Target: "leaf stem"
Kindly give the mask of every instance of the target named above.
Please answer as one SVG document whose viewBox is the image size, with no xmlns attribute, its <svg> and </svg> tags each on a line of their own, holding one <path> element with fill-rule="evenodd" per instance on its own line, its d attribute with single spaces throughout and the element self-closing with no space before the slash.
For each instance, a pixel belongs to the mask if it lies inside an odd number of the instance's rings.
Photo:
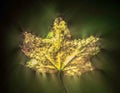
<svg viewBox="0 0 120 93">
<path fill-rule="evenodd" d="M 66 87 L 65 86 L 63 78 L 63 71 L 59 71 L 58 75 L 59 75 L 60 84 L 61 84 L 63 88 L 65 93 L 68 93 L 68 91 Z"/>
</svg>

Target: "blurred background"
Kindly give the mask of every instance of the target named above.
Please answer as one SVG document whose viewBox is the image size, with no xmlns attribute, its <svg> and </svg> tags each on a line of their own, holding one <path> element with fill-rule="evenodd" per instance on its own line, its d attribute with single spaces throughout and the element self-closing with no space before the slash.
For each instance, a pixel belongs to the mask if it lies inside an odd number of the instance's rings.
<svg viewBox="0 0 120 93">
<path fill-rule="evenodd" d="M 1 87 L 0 92 L 3 93 L 66 93 L 65 89 L 69 93 L 120 93 L 119 86 L 120 88 L 120 71 L 119 73 L 120 62 L 119 58 L 120 54 L 120 26 L 120 4 L 114 0 L 113 1 L 103 0 L 79 0 L 81 1 L 73 0 L 66 1 L 64 0 L 9 0 L 5 0 L 0 3 L 0 43 L 1 41 L 0 48 L 1 57 L 0 64 L 0 71 L 1 75 L 0 82 Z M 45 37 L 50 30 L 53 22 L 55 18 L 60 15 L 64 18 L 67 23 L 73 37 L 74 38 L 86 38 L 92 35 L 98 36 L 102 39 L 101 44 L 102 48 L 99 54 L 92 58 L 92 62 L 98 69 L 98 70 L 86 73 L 79 77 L 63 77 L 64 85 L 61 82 L 58 76 L 48 75 L 41 75 L 27 68 L 22 65 L 29 59 L 20 51 L 20 46 L 22 42 L 22 32 L 28 31 L 38 36 Z"/>
</svg>

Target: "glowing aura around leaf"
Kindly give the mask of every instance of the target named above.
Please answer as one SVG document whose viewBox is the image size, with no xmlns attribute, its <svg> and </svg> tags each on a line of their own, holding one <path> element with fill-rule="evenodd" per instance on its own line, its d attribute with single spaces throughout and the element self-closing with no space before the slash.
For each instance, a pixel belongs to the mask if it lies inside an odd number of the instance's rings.
<svg viewBox="0 0 120 93">
<path fill-rule="evenodd" d="M 91 36 L 85 39 L 74 39 L 74 41 L 71 37 L 71 35 L 66 23 L 61 17 L 57 17 L 59 18 L 56 18 L 53 24 L 53 26 L 51 30 L 48 34 L 46 38 L 39 37 L 28 32 L 24 32 L 24 39 L 21 50 L 30 60 L 26 63 L 26 66 L 38 72 L 43 73 L 55 73 L 61 71 L 65 74 L 63 75 L 69 75 L 71 76 L 76 75 L 80 75 L 83 73 L 94 70 L 94 66 L 91 64 L 90 60 L 92 56 L 97 54 L 100 50 L 99 45 L 99 38 L 97 37 Z"/>
</svg>

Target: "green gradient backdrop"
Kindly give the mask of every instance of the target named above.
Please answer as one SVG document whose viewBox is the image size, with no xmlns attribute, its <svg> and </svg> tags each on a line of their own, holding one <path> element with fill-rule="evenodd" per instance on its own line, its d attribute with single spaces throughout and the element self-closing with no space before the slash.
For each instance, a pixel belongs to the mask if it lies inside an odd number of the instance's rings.
<svg viewBox="0 0 120 93">
<path fill-rule="evenodd" d="M 3 2 L 3 6 L 1 17 L 2 22 L 1 27 L 1 39 L 3 43 L 1 43 L 1 48 L 2 58 L 1 65 L 2 71 L 1 69 L 2 77 L 1 82 L 3 92 L 12 93 L 65 93 L 64 87 L 62 85 L 58 76 L 54 77 L 50 75 L 40 75 L 23 66 L 23 65 L 28 59 L 21 53 L 20 49 L 20 45 L 22 41 L 22 34 L 21 30 L 27 30 L 39 36 L 45 37 L 50 29 L 54 19 L 61 14 L 66 21 L 74 38 L 85 38 L 91 35 L 99 35 L 102 39 L 101 43 L 103 48 L 99 54 L 92 59 L 93 64 L 101 71 L 95 71 L 88 73 L 84 74 L 80 77 L 73 77 L 75 78 L 68 77 L 64 77 L 63 81 L 64 81 L 66 87 L 69 93 L 119 93 L 120 80 L 119 69 L 120 64 L 119 57 L 120 43 L 119 45 L 120 29 L 120 25 L 119 20 L 120 22 L 119 4 L 112 2 L 99 2 L 94 0 L 90 1 L 88 0 L 84 0 L 84 2 L 70 1 L 69 2 L 60 0 L 44 1 L 45 2 L 38 0 L 34 1 L 20 0 L 12 0 L 8 2 Z"/>
</svg>

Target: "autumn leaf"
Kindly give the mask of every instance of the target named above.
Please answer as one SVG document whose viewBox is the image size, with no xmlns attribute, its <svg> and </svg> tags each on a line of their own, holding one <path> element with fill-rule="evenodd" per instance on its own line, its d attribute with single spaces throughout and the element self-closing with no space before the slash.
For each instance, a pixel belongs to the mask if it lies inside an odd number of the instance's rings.
<svg viewBox="0 0 120 93">
<path fill-rule="evenodd" d="M 91 71 L 95 69 L 93 65 L 91 63 L 90 59 L 100 51 L 99 42 L 99 37 L 90 36 L 90 37 L 83 39 L 72 39 L 71 36 L 70 32 L 65 21 L 60 17 L 59 17 L 57 18 L 56 18 L 53 24 L 53 26 L 51 30 L 46 37 L 46 38 L 39 37 L 28 32 L 24 32 L 24 40 L 21 49 L 24 54 L 30 59 L 26 64 L 26 66 L 38 72 L 43 73 L 55 73 L 61 71 L 66 75 L 72 76 L 75 75 L 80 75 L 86 72 Z"/>
</svg>

